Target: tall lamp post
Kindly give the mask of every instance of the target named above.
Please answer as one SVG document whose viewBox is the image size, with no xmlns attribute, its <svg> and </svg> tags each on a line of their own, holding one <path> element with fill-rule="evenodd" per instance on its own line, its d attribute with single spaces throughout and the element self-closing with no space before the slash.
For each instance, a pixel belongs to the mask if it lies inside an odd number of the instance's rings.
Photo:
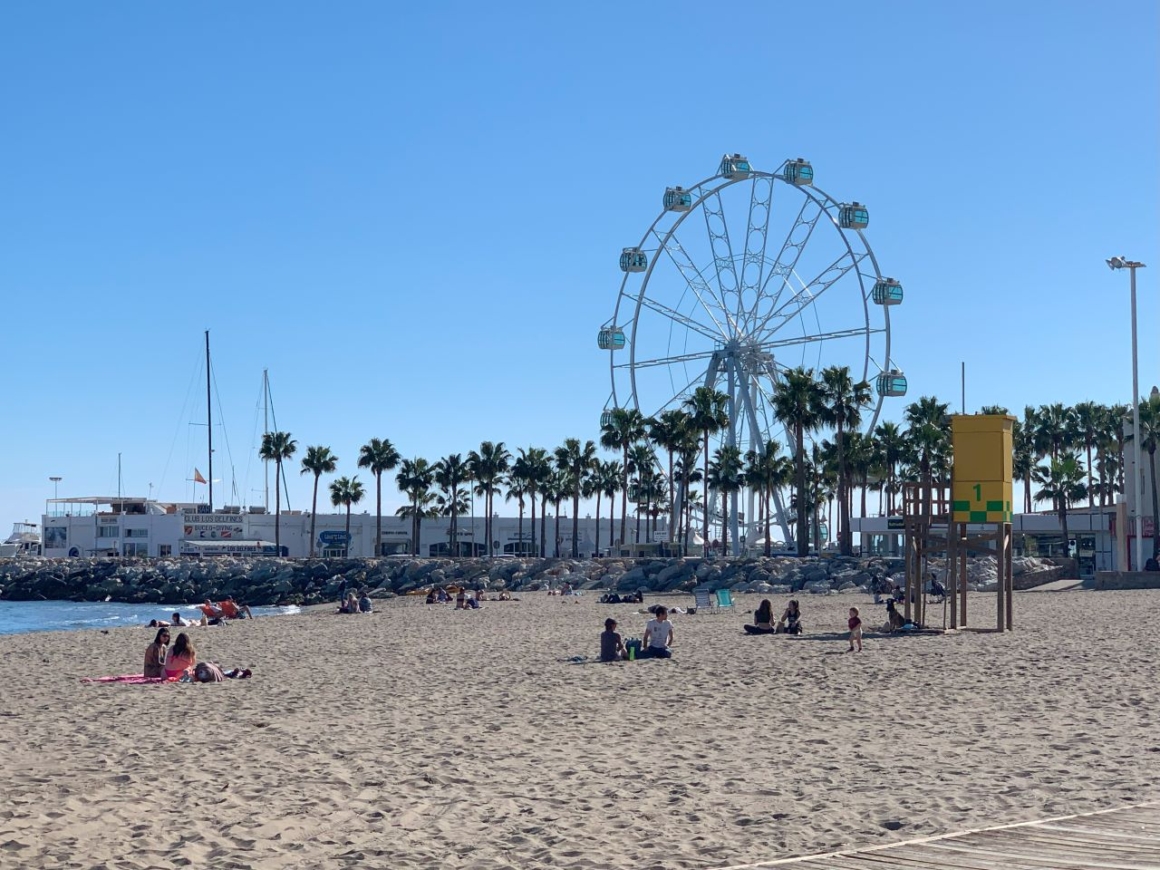
<svg viewBox="0 0 1160 870">
<path fill-rule="evenodd" d="M 60 476 L 50 476 L 49 479 L 54 485 L 54 510 L 58 510 L 57 502 L 58 498 L 58 484 L 63 478 Z"/>
<path fill-rule="evenodd" d="M 1135 518 L 1135 571 L 1141 571 L 1144 563 L 1142 525 L 1143 493 L 1141 470 L 1139 407 L 1140 397 L 1138 385 L 1137 325 L 1136 306 L 1136 269 L 1146 267 L 1143 263 L 1120 257 L 1115 257 L 1105 260 L 1111 270 L 1129 269 L 1130 274 L 1131 334 L 1132 356 L 1132 381 L 1133 455 L 1134 470 Z M 1154 523 L 1160 518 L 1153 518 Z"/>
</svg>

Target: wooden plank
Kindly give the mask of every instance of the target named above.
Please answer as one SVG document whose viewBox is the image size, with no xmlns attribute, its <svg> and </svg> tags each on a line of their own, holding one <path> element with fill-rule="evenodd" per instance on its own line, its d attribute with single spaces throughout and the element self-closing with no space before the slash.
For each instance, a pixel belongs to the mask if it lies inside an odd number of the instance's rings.
<svg viewBox="0 0 1160 870">
<path fill-rule="evenodd" d="M 717 870 L 751 870 L 792 865 L 800 870 L 927 870 L 951 868 L 958 870 L 1157 870 L 1160 866 L 1160 801 L 1096 812 L 936 836 L 817 855 L 764 861 L 727 867 Z"/>
</svg>

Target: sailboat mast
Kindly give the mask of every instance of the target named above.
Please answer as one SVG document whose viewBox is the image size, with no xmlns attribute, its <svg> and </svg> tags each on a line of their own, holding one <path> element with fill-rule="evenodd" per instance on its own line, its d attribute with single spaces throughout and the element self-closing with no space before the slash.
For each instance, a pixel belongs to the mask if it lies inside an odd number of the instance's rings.
<svg viewBox="0 0 1160 870">
<path fill-rule="evenodd" d="M 211 514 L 213 509 L 213 473 L 212 418 L 211 377 L 211 368 L 209 334 L 209 330 L 205 330 L 206 365 L 207 420 L 208 446 L 208 504 Z"/>
<path fill-rule="evenodd" d="M 263 401 L 264 423 L 264 435 L 269 433 L 269 392 L 268 369 L 263 369 Z M 265 474 L 264 503 L 264 508 L 267 514 L 269 511 L 269 463 L 263 463 Z"/>
</svg>

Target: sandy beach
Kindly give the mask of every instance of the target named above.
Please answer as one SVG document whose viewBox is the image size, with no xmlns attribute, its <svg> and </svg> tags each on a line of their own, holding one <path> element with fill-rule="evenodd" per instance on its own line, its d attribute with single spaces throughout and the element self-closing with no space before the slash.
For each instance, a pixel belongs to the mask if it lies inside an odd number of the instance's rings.
<svg viewBox="0 0 1160 870">
<path fill-rule="evenodd" d="M 82 685 L 81 677 L 136 671 L 153 632 L 148 628 L 0 636 L 0 868 L 355 868 L 711 868 L 1131 804 L 1160 796 L 1154 681 L 1160 657 L 1151 620 L 1160 592 L 1016 593 L 1014 633 L 867 638 L 862 654 L 846 654 L 845 611 L 858 605 L 868 627 L 881 623 L 883 609 L 864 595 L 803 596 L 805 637 L 747 637 L 740 628 L 760 597 L 739 596 L 735 612 L 676 615 L 673 660 L 572 664 L 570 656 L 596 657 L 603 619 L 612 614 L 627 637 L 644 634 L 638 605 L 600 605 L 593 594 L 564 599 L 534 592 L 472 612 L 410 598 L 378 603 L 373 615 L 340 616 L 317 612 L 192 630 L 199 657 L 254 670 L 254 678 L 215 685 Z M 993 599 L 981 593 L 970 601 L 973 626 L 994 625 Z M 691 606 L 691 595 L 649 600 Z"/>
</svg>

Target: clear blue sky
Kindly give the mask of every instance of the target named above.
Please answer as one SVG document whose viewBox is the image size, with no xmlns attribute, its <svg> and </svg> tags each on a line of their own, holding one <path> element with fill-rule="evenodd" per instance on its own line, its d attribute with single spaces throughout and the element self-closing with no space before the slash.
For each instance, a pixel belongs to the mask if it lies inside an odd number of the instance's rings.
<svg viewBox="0 0 1160 870">
<path fill-rule="evenodd" d="M 595 348 L 596 329 L 611 316 L 621 280 L 616 258 L 656 217 L 663 188 L 712 176 L 723 151 L 743 151 L 757 168 L 773 169 L 790 155 L 810 158 L 824 190 L 871 206 L 870 240 L 885 273 L 903 279 L 908 297 L 893 319 L 894 358 L 910 378 L 910 398 L 934 394 L 958 407 L 960 361 L 968 365 L 967 405 L 1129 400 L 1130 388 L 1128 274 L 1108 272 L 1103 260 L 1118 253 L 1140 260 L 1141 389 L 1158 382 L 1158 5 L 1152 0 L 1038 3 L 851 2 L 777 3 L 404 4 L 384 3 L 117 4 L 9 2 L 0 7 L 0 281 L 4 310 L 0 361 L 8 386 L 0 433 L 0 521 L 37 518 L 58 474 L 61 496 L 115 493 L 120 452 L 125 493 L 189 500 L 193 466 L 204 472 L 202 330 L 211 329 L 220 406 L 215 500 L 260 502 L 258 401 L 263 368 L 269 368 L 279 426 L 305 445 L 329 444 L 351 475 L 359 446 L 372 436 L 390 438 L 406 457 L 466 452 L 487 439 L 552 448 L 570 436 L 594 439 L 609 387 L 607 357 Z M 309 507 L 308 479 L 292 475 L 291 506 Z M 384 513 L 400 502 L 392 486 Z M 901 399 L 884 412 L 900 418 Z"/>
</svg>

